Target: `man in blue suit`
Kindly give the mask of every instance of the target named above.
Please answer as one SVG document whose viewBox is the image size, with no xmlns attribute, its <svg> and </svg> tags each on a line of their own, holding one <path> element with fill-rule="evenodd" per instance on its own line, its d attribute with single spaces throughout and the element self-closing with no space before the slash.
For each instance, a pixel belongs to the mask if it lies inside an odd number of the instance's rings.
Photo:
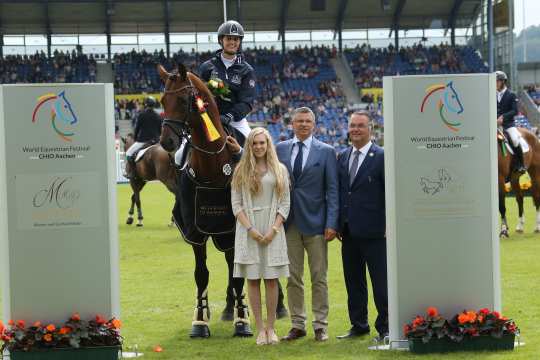
<svg viewBox="0 0 540 360">
<path fill-rule="evenodd" d="M 386 259 L 384 157 L 383 149 L 371 142 L 371 119 L 368 112 L 358 111 L 351 115 L 349 123 L 349 134 L 352 145 L 338 155 L 338 174 L 340 190 L 340 231 L 342 243 L 342 257 L 344 274 L 348 298 L 348 308 L 350 321 L 352 326 L 348 333 L 337 338 L 340 339 L 358 337 L 369 333 L 370 329 L 368 322 L 368 295 L 366 279 L 366 265 L 368 267 L 373 289 L 375 303 L 378 314 L 375 325 L 381 339 L 388 334 L 387 266 Z"/>
<path fill-rule="evenodd" d="M 312 308 L 314 316 L 313 325 L 316 341 L 326 341 L 328 337 L 327 332 L 329 307 L 328 302 L 327 274 L 328 262 L 328 242 L 335 238 L 338 224 L 338 184 L 336 174 L 336 155 L 333 147 L 323 143 L 312 136 L 315 125 L 315 115 L 308 107 L 302 107 L 293 111 L 291 118 L 295 135 L 293 139 L 279 143 L 276 148 L 279 159 L 288 168 L 292 183 L 291 196 L 291 210 L 286 223 L 290 275 L 287 286 L 288 300 L 292 323 L 292 328 L 283 340 L 294 340 L 306 336 L 306 313 L 304 301 L 304 285 L 303 281 L 304 253 L 307 252 L 312 285 Z"/>
</svg>

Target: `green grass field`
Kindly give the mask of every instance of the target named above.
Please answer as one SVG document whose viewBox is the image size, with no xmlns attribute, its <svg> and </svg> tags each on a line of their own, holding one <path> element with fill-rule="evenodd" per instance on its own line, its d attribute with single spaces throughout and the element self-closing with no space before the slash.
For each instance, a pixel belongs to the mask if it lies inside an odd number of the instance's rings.
<svg viewBox="0 0 540 360">
<path fill-rule="evenodd" d="M 330 306 L 329 330 L 330 340 L 325 343 L 314 343 L 311 328 L 307 337 L 295 343 L 257 347 L 254 338 L 246 339 L 232 338 L 232 324 L 219 321 L 219 316 L 224 304 L 227 272 L 224 258 L 210 242 L 208 264 L 210 271 L 209 299 L 213 317 L 210 324 L 212 335 L 211 339 L 193 340 L 188 338 L 195 301 L 195 286 L 193 278 L 194 262 L 191 247 L 182 240 L 176 228 L 167 226 L 173 199 L 161 184 L 151 182 L 143 191 L 142 200 L 145 219 L 143 228 L 125 225 L 130 189 L 128 185 L 118 185 L 118 192 L 120 233 L 121 315 L 124 325 L 125 351 L 132 351 L 136 348 L 145 354 L 143 359 L 298 359 L 351 359 L 355 358 L 376 359 L 412 358 L 411 354 L 404 352 L 375 352 L 368 349 L 375 335 L 358 340 L 339 341 L 334 338 L 349 329 L 339 244 L 336 240 L 330 244 L 329 276 Z M 522 341 L 527 343 L 513 352 L 493 353 L 465 353 L 453 355 L 422 356 L 422 359 L 540 359 L 540 262 L 537 257 L 540 253 L 540 236 L 533 233 L 534 214 L 531 198 L 526 198 L 526 232 L 522 236 L 512 232 L 511 238 L 502 240 L 501 247 L 503 314 L 515 319 L 522 332 Z M 508 203 L 510 226 L 514 230 L 516 207 L 514 201 L 510 199 Z M 278 335 L 285 335 L 291 325 L 286 319 L 277 321 Z M 375 308 L 370 300 L 370 324 L 374 323 Z M 160 354 L 151 350 L 158 344 L 164 349 Z M 308 300 L 311 296 L 308 290 L 306 296 Z"/>
</svg>

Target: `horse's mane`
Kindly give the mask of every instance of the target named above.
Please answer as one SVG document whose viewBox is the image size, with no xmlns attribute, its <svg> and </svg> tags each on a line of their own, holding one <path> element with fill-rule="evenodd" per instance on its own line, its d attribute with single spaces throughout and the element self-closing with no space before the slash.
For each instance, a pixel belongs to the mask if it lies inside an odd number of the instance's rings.
<svg viewBox="0 0 540 360">
<path fill-rule="evenodd" d="M 186 72 L 189 79 L 201 95 L 204 101 L 208 103 L 208 111 L 211 117 L 215 121 L 215 125 L 219 124 L 221 126 L 220 116 L 217 105 L 212 94 L 204 82 L 197 76 L 190 72 Z"/>
</svg>

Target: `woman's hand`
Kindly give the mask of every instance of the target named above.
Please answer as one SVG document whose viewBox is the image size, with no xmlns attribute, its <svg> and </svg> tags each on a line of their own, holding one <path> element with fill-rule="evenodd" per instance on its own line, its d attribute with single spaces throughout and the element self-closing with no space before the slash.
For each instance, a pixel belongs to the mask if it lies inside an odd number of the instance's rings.
<svg viewBox="0 0 540 360">
<path fill-rule="evenodd" d="M 263 242 L 261 243 L 266 244 L 270 244 L 276 235 L 276 233 L 274 229 L 272 228 L 270 228 L 264 236 Z"/>
<path fill-rule="evenodd" d="M 262 234 L 259 231 L 252 227 L 249 231 L 248 234 L 256 241 L 262 244 L 264 244 L 264 238 Z"/>
</svg>

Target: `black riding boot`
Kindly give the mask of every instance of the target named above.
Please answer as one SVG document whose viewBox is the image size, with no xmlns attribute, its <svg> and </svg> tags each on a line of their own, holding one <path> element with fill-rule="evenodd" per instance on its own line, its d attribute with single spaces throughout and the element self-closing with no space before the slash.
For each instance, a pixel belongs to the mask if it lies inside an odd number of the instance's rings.
<svg viewBox="0 0 540 360">
<path fill-rule="evenodd" d="M 126 156 L 126 163 L 124 171 L 124 176 L 129 179 L 132 179 L 135 175 L 135 166 L 136 168 L 135 160 L 133 156 Z"/>
<path fill-rule="evenodd" d="M 521 146 L 519 146 L 515 148 L 515 152 L 514 161 L 515 161 L 514 166 L 514 170 L 519 173 L 522 174 L 526 172 L 526 169 L 524 165 L 524 155 Z"/>
</svg>

